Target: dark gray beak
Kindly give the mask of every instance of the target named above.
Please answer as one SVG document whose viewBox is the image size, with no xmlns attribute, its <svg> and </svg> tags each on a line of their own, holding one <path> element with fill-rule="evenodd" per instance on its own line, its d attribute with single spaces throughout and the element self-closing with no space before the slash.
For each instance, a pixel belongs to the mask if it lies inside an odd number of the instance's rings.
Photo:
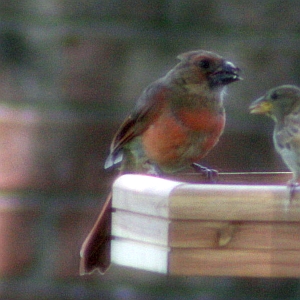
<svg viewBox="0 0 300 300">
<path fill-rule="evenodd" d="M 228 61 L 224 61 L 222 65 L 215 71 L 209 76 L 210 85 L 213 87 L 221 86 L 226 85 L 231 83 L 242 79 L 239 74 L 241 70 L 232 63 Z"/>
</svg>

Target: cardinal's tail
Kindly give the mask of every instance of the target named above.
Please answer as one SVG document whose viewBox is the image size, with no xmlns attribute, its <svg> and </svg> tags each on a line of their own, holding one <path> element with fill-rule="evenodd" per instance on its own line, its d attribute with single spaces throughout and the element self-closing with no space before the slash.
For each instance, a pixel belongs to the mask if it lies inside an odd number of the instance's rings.
<svg viewBox="0 0 300 300">
<path fill-rule="evenodd" d="M 111 221 L 112 193 L 110 193 L 107 198 L 96 222 L 92 229 L 86 238 L 81 248 L 80 254 L 81 258 L 80 263 L 80 275 L 83 275 L 91 273 L 95 270 L 98 270 L 103 275 L 110 265 L 111 259 L 110 250 L 111 252 Z"/>
</svg>

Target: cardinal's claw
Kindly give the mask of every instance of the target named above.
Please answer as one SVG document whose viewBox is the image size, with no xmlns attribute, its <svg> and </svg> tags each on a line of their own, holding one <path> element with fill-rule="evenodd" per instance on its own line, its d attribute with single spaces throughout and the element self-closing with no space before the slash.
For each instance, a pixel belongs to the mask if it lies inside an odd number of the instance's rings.
<svg viewBox="0 0 300 300">
<path fill-rule="evenodd" d="M 162 176 L 164 174 L 161 170 L 157 165 L 153 163 L 148 160 L 143 164 L 143 168 L 148 171 L 145 172 L 145 173 L 150 175 L 157 176 Z"/>
<path fill-rule="evenodd" d="M 199 164 L 195 163 L 193 163 L 192 166 L 196 172 L 198 172 L 202 174 L 207 180 L 212 182 L 216 182 L 218 175 L 218 171 L 214 169 L 210 169 Z"/>
<path fill-rule="evenodd" d="M 289 200 L 291 204 L 294 199 L 297 187 L 299 186 L 299 183 L 295 181 L 293 181 L 291 180 L 287 185 L 289 189 Z"/>
</svg>

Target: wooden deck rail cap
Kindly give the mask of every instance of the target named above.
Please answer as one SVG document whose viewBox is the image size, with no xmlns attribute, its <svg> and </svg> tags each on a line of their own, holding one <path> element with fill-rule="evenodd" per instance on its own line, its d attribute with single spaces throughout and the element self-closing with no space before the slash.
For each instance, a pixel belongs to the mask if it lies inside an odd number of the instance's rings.
<svg viewBox="0 0 300 300">
<path fill-rule="evenodd" d="M 243 220 L 260 221 L 300 221 L 300 203 L 297 199 L 297 194 L 294 201 L 289 202 L 289 191 L 286 185 L 220 184 L 199 184 L 176 181 L 150 176 L 127 174 L 120 177 L 116 180 L 113 186 L 113 207 L 120 209 L 138 213 L 174 219 L 228 220 L 243 221 Z"/>
<path fill-rule="evenodd" d="M 220 173 L 218 183 L 199 183 L 199 175 L 189 174 L 180 177 L 167 179 L 142 175 L 123 175 L 116 180 L 113 186 L 112 247 L 111 255 L 113 263 L 129 267 L 172 275 L 195 276 L 231 276 L 264 277 L 300 277 L 300 198 L 298 190 L 292 202 L 289 198 L 289 189 L 285 183 L 291 178 L 291 173 L 273 173 Z"/>
</svg>

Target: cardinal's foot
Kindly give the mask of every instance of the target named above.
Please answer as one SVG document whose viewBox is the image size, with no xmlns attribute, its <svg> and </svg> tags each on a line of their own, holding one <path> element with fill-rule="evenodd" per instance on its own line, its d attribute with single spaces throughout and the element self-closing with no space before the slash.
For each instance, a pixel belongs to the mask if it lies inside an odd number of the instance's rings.
<svg viewBox="0 0 300 300">
<path fill-rule="evenodd" d="M 287 185 L 289 189 L 289 199 L 290 203 L 294 200 L 296 192 L 297 187 L 299 187 L 299 183 L 296 181 L 290 180 L 292 181 L 289 181 Z"/>
<path fill-rule="evenodd" d="M 196 172 L 200 173 L 208 180 L 212 182 L 216 182 L 218 175 L 218 171 L 213 169 L 210 169 L 199 164 L 195 163 L 193 163 L 192 166 Z"/>
</svg>

